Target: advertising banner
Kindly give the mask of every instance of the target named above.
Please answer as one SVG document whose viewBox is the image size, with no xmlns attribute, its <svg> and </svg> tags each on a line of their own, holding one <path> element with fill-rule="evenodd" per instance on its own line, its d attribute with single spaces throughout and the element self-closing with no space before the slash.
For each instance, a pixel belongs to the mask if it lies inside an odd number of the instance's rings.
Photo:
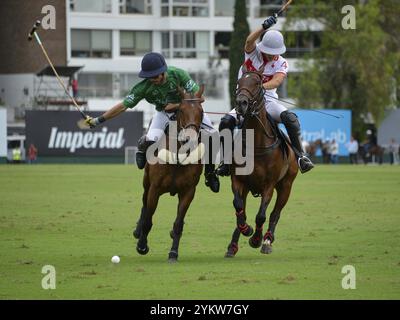
<svg viewBox="0 0 400 320">
<path fill-rule="evenodd" d="M 293 110 L 298 116 L 301 126 L 302 139 L 308 142 L 312 142 L 321 139 L 323 142 L 328 140 L 331 141 L 334 139 L 339 143 L 339 156 L 347 156 L 348 152 L 345 145 L 350 140 L 351 134 L 351 111 L 342 109 L 323 109 L 319 111 L 328 113 L 339 118 L 332 117 L 315 111 L 301 109 Z M 321 155 L 320 149 L 318 150 L 317 155 Z"/>
<path fill-rule="evenodd" d="M 126 112 L 113 119 L 107 121 L 93 129 L 86 127 L 83 120 L 78 112 L 72 111 L 26 111 L 26 145 L 34 144 L 38 150 L 40 156 L 124 156 L 125 146 L 137 146 L 137 142 L 143 133 L 143 112 Z M 101 112 L 89 112 L 88 115 L 95 117 L 101 115 Z"/>
</svg>

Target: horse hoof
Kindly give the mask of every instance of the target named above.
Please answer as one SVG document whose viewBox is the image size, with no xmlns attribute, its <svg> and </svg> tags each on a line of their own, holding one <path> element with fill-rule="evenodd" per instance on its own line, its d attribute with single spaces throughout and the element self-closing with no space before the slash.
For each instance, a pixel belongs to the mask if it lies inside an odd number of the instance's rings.
<svg viewBox="0 0 400 320">
<path fill-rule="evenodd" d="M 146 255 L 149 251 L 149 246 L 148 248 L 147 244 L 145 248 L 141 248 L 137 246 L 136 248 L 137 252 L 141 255 Z"/>
<path fill-rule="evenodd" d="M 262 242 L 262 238 L 260 237 L 254 237 L 254 236 L 249 239 L 249 245 L 253 248 L 259 248 L 261 246 Z"/>
<path fill-rule="evenodd" d="M 236 254 L 238 252 L 238 248 L 239 249 L 237 244 L 235 243 L 231 243 L 228 247 L 227 251 L 225 255 L 225 258 L 233 258 Z"/>
<path fill-rule="evenodd" d="M 271 254 L 272 252 L 272 246 L 267 244 L 263 244 L 261 248 L 260 252 L 264 254 Z"/>
<path fill-rule="evenodd" d="M 177 263 L 178 262 L 177 258 L 169 258 L 168 261 L 168 263 L 173 264 Z"/>
<path fill-rule="evenodd" d="M 133 231 L 133 235 L 135 239 L 139 239 L 140 235 L 140 233 L 138 229 L 136 229 Z"/>
<path fill-rule="evenodd" d="M 170 251 L 169 254 L 169 262 L 176 262 L 178 258 L 178 253 L 175 251 Z M 176 260 L 174 261 L 171 260 Z"/>
</svg>

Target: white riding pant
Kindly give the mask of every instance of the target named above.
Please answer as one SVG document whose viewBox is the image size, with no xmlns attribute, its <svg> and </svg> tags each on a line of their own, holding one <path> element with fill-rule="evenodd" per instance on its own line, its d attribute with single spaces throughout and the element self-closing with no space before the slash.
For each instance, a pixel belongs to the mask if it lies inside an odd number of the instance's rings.
<svg viewBox="0 0 400 320">
<path fill-rule="evenodd" d="M 267 100 L 265 102 L 265 108 L 268 113 L 276 122 L 281 123 L 281 116 L 280 118 L 281 113 L 287 110 L 288 109 L 281 104 L 275 101 Z M 236 118 L 237 114 L 235 109 L 233 109 L 228 113 Z"/>
<path fill-rule="evenodd" d="M 158 141 L 164 134 L 164 132 L 170 120 L 174 113 L 167 113 L 164 111 L 157 111 L 151 122 L 150 126 L 146 135 L 146 139 L 150 141 Z M 218 130 L 214 129 L 211 121 L 206 113 L 203 114 L 203 120 L 200 128 L 210 133 L 218 133 Z"/>
</svg>

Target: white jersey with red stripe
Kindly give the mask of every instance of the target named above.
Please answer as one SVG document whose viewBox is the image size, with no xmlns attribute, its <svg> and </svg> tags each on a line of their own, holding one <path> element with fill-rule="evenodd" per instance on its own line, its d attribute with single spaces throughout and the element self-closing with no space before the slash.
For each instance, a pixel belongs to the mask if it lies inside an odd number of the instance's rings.
<svg viewBox="0 0 400 320">
<path fill-rule="evenodd" d="M 258 71 L 265 62 L 265 67 L 263 73 L 263 83 L 270 81 L 276 73 L 283 73 L 286 77 L 289 67 L 287 61 L 282 56 L 278 55 L 271 61 L 268 61 L 266 57 L 260 52 L 257 46 L 251 53 L 245 53 L 245 65 L 249 71 Z M 267 101 L 276 100 L 270 97 L 278 98 L 277 89 L 273 89 L 271 90 L 265 90 L 265 100 Z M 242 69 L 240 67 L 238 79 L 242 76 Z"/>
</svg>

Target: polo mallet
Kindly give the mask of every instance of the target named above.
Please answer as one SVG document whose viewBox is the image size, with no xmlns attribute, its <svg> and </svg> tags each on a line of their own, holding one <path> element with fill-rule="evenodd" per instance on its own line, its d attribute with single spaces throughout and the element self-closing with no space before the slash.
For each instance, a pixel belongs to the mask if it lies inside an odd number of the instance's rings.
<svg viewBox="0 0 400 320">
<path fill-rule="evenodd" d="M 293 0 L 288 0 L 286 4 L 282 6 L 282 8 L 276 13 L 274 13 L 274 17 L 276 18 L 285 11 L 292 1 Z"/>
<path fill-rule="evenodd" d="M 57 72 L 46 51 L 36 31 L 39 26 L 40 28 L 41 22 L 39 21 L 40 20 L 36 21 L 28 36 L 28 40 L 31 41 L 33 36 L 35 37 L 37 42 L 41 48 L 44 55 L 49 64 L 53 71 L 58 81 L 63 88 L 65 92 L 71 100 L 73 104 L 77 110 L 85 120 L 89 117 L 89 116 L 84 113 L 79 106 L 75 100 L 68 91 Z"/>
</svg>

